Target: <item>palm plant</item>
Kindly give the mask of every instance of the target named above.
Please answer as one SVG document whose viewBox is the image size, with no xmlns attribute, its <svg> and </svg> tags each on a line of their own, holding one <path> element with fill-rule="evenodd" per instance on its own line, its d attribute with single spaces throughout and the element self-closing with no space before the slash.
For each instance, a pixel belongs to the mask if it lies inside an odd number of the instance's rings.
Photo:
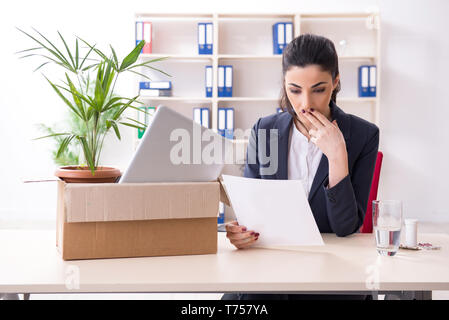
<svg viewBox="0 0 449 320">
<path fill-rule="evenodd" d="M 136 46 L 123 60 L 119 61 L 114 48 L 110 45 L 111 52 L 109 57 L 100 50 L 83 39 L 76 37 L 75 50 L 70 50 L 63 36 L 57 32 L 64 48 L 60 49 L 38 31 L 34 29 L 36 35 L 34 36 L 18 28 L 18 30 L 34 41 L 38 46 L 17 52 L 23 55 L 19 58 L 40 57 L 45 60 L 34 71 L 38 70 L 48 64 L 55 64 L 65 69 L 65 80 L 58 84 L 51 81 L 44 75 L 47 81 L 69 109 L 72 114 L 81 120 L 84 128 L 73 128 L 64 132 L 50 134 L 36 139 L 52 137 L 61 138 L 55 158 L 60 157 L 68 148 L 71 143 L 78 143 L 81 147 L 85 161 L 93 175 L 98 166 L 104 139 L 112 127 L 117 138 L 122 140 L 118 124 L 144 130 L 146 125 L 134 119 L 124 116 L 124 112 L 129 108 L 146 113 L 134 104 L 142 104 L 137 100 L 139 96 L 129 98 L 118 96 L 113 92 L 119 75 L 125 72 L 131 72 L 149 79 L 149 77 L 134 70 L 141 67 L 155 70 L 169 76 L 163 71 L 151 66 L 152 63 L 168 58 L 166 57 L 159 58 L 140 63 L 136 63 L 145 41 L 139 42 Z M 86 47 L 80 48 L 79 42 L 84 43 Z M 82 50 L 88 53 L 81 54 Z"/>
</svg>

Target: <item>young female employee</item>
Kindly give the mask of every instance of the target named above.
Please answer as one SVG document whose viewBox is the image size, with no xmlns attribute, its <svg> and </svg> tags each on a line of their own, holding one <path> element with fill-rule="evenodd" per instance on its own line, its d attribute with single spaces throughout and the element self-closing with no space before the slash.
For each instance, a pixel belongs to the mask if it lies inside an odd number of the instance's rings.
<svg viewBox="0 0 449 320">
<path fill-rule="evenodd" d="M 379 144 L 379 129 L 373 124 L 353 115 L 345 113 L 336 104 L 336 98 L 340 88 L 340 80 L 337 54 L 333 43 L 328 39 L 317 35 L 305 34 L 294 39 L 284 50 L 282 59 L 283 83 L 281 106 L 285 112 L 260 118 L 254 126 L 249 142 L 244 176 L 249 178 L 270 179 L 302 179 L 315 220 L 321 233 L 333 233 L 341 237 L 357 232 L 363 223 Z M 227 237 L 236 248 L 243 249 L 251 246 L 263 235 L 234 221 L 226 225 Z M 222 299 L 291 299 L 314 298 L 365 298 L 360 296 L 350 296 L 322 295 L 318 296 L 288 295 L 225 294 Z M 268 165 L 260 157 L 270 155 L 270 129 L 278 129 L 277 170 L 267 170 Z M 247 159 L 256 159 L 251 162 Z M 260 139 L 263 134 L 265 139 Z"/>
</svg>

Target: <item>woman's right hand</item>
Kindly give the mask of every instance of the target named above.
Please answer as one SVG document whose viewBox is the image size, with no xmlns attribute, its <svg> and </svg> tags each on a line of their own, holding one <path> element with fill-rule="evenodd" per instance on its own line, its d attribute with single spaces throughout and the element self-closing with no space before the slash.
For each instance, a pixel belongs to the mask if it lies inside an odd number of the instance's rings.
<svg viewBox="0 0 449 320">
<path fill-rule="evenodd" d="M 247 228 L 239 225 L 237 221 L 233 220 L 235 221 L 230 222 L 225 225 L 227 234 L 226 236 L 230 241 L 236 248 L 241 249 L 249 247 L 255 243 L 259 237 L 259 233 L 251 230 L 247 231 Z"/>
</svg>

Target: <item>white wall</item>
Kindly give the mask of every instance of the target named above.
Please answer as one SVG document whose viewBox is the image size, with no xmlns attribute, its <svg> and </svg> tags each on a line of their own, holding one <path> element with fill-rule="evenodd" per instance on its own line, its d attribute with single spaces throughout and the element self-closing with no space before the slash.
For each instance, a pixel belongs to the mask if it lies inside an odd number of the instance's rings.
<svg viewBox="0 0 449 320">
<path fill-rule="evenodd" d="M 373 6 L 378 6 L 381 13 L 382 49 L 381 148 L 385 156 L 381 177 L 380 198 L 404 200 L 405 216 L 431 221 L 449 221 L 449 210 L 444 202 L 448 191 L 447 182 L 449 175 L 446 169 L 449 152 L 449 128 L 446 122 L 449 117 L 449 111 L 446 92 L 449 51 L 449 41 L 447 37 L 449 2 L 444 0 L 420 1 L 399 0 L 393 1 L 330 1 L 228 1 L 224 2 L 200 1 L 191 2 L 179 1 L 77 1 L 68 7 L 59 1 L 11 1 L 4 5 L 0 13 L 0 31 L 2 42 L 0 60 L 2 64 L 0 80 L 0 151 L 0 226 L 12 225 L 12 220 L 22 220 L 22 226 L 35 220 L 54 225 L 56 192 L 55 183 L 22 184 L 23 177 L 51 176 L 54 168 L 50 155 L 50 141 L 30 141 L 41 134 L 33 125 L 40 122 L 51 124 L 61 120 L 64 107 L 39 72 L 31 73 L 38 61 L 19 60 L 14 52 L 29 47 L 32 43 L 16 30 L 15 26 L 29 30 L 31 25 L 56 40 L 56 29 L 68 37 L 78 35 L 98 44 L 105 49 L 110 42 L 122 57 L 131 48 L 134 41 L 134 28 L 133 21 L 135 12 L 271 12 L 316 11 L 323 12 L 346 11 L 363 11 Z M 105 150 L 103 157 L 104 163 L 125 167 L 132 155 L 132 130 L 122 129 L 125 136 L 120 144 L 112 138 Z M 130 82 L 123 78 L 118 90 L 124 95 L 135 93 Z M 51 70 L 45 74 L 52 76 Z"/>
</svg>

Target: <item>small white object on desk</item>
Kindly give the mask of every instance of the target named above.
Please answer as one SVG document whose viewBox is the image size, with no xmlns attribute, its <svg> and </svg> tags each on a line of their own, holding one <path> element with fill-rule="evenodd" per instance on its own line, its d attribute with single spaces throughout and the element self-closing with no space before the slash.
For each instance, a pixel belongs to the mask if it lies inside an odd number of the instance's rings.
<svg viewBox="0 0 449 320">
<path fill-rule="evenodd" d="M 417 219 L 405 219 L 405 245 L 408 247 L 416 247 L 417 245 Z"/>
</svg>

